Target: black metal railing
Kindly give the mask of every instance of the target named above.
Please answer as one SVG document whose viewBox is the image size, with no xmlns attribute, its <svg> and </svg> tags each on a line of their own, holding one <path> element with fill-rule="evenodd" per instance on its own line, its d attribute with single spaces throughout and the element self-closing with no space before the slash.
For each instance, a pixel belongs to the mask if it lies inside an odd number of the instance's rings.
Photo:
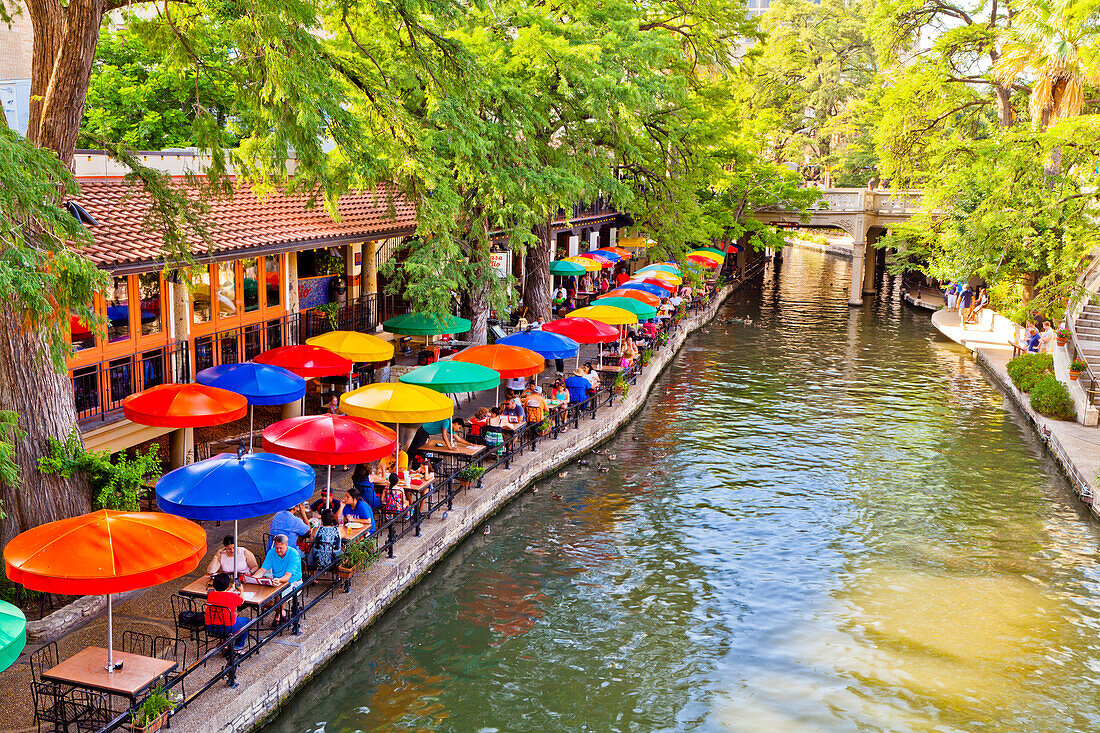
<svg viewBox="0 0 1100 733">
<path fill-rule="evenodd" d="M 617 400 L 625 400 L 627 385 L 634 385 L 646 367 L 639 362 L 619 372 L 614 380 L 604 384 L 584 401 L 567 405 L 550 417 L 550 424 L 523 424 L 501 446 L 486 446 L 465 464 L 456 464 L 404 510 L 383 518 L 369 538 L 376 556 L 394 557 L 400 541 L 409 535 L 420 536 L 424 521 L 438 514 L 444 520 L 460 493 L 482 487 L 484 477 L 498 470 L 510 470 L 511 464 L 527 451 L 538 451 L 542 442 L 558 440 L 567 429 L 578 429 L 583 421 L 597 422 L 600 410 L 611 408 Z M 184 690 L 188 682 L 198 682 L 198 687 L 182 696 L 171 715 L 179 714 L 206 692 L 222 682 L 235 688 L 242 666 L 283 633 L 299 634 L 305 616 L 339 587 L 346 593 L 351 591 L 350 579 L 335 576 L 338 560 L 305 579 L 301 585 L 278 598 L 279 608 L 289 609 L 283 621 L 275 622 L 276 606 L 265 608 L 241 630 L 212 646 L 192 663 L 168 678 L 163 689 L 168 694 Z M 680 328 L 683 315 L 690 307 L 686 306 L 667 322 L 647 350 L 652 355 L 664 350 Z M 139 698 L 130 709 L 118 713 L 99 733 L 124 729 L 144 699 Z M 480 463 L 486 470 L 475 483 L 460 481 L 459 475 L 470 463 Z M 710 305 L 721 287 L 714 287 L 699 297 L 696 307 Z M 236 642 L 243 637 L 246 641 L 243 650 L 236 650 Z M 210 663 L 222 665 L 211 673 L 205 670 Z"/>
<path fill-rule="evenodd" d="M 165 346 L 119 357 L 92 364 L 71 369 L 70 376 L 78 418 L 81 423 L 104 420 L 120 412 L 123 399 L 132 394 L 160 384 L 175 382 L 185 382 L 190 380 L 190 367 L 187 342 L 175 342 Z"/>
<path fill-rule="evenodd" d="M 342 303 L 332 317 L 327 313 L 312 308 L 302 313 L 303 333 L 303 340 L 335 330 L 359 331 L 365 333 L 373 333 L 380 322 L 379 296 L 374 293 L 361 295 Z"/>
<path fill-rule="evenodd" d="M 302 317 L 296 313 L 286 315 L 201 336 L 193 336 L 195 372 L 218 365 L 242 363 L 271 348 L 300 343 Z"/>
</svg>

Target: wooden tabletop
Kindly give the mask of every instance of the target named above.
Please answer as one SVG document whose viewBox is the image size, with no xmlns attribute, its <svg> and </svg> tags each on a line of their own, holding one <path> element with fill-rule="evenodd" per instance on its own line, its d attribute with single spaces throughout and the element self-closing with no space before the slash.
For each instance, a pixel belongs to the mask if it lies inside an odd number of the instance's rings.
<svg viewBox="0 0 1100 733">
<path fill-rule="evenodd" d="M 244 583 L 239 592 L 244 601 L 244 605 L 259 607 L 281 591 L 284 585 L 274 586 L 267 586 Z M 211 576 L 200 577 L 178 591 L 182 595 L 201 598 L 205 599 L 212 586 L 210 584 Z"/>
<path fill-rule="evenodd" d="M 448 447 L 440 441 L 435 439 L 431 439 L 424 444 L 421 450 L 426 450 L 435 453 L 439 453 L 467 457 L 474 457 L 483 450 L 484 446 L 478 445 L 467 445 L 457 444 L 451 448 Z"/>
<path fill-rule="evenodd" d="M 89 647 L 41 674 L 45 680 L 111 694 L 126 696 L 132 699 L 166 673 L 176 669 L 175 661 L 115 651 L 113 656 L 116 664 L 123 662 L 122 667 L 110 673 L 105 669 L 108 656 L 106 648 Z"/>
<path fill-rule="evenodd" d="M 361 527 L 354 529 L 349 528 L 345 525 L 340 525 L 339 530 L 342 538 L 348 542 L 353 542 L 361 537 L 369 535 L 370 529 L 370 522 L 363 520 L 352 520 L 354 523 L 361 524 Z"/>
</svg>

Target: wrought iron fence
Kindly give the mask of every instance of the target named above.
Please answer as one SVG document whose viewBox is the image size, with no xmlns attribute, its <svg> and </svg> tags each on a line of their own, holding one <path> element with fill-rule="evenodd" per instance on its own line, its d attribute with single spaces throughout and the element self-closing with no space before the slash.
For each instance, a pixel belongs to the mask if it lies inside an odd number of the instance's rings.
<svg viewBox="0 0 1100 733">
<path fill-rule="evenodd" d="M 186 342 L 177 342 L 161 347 L 115 358 L 89 365 L 72 368 L 70 375 L 78 421 L 86 423 L 98 420 L 105 420 L 121 411 L 122 401 L 129 395 L 160 384 L 190 381 L 190 365 L 188 357 L 188 346 Z"/>
</svg>

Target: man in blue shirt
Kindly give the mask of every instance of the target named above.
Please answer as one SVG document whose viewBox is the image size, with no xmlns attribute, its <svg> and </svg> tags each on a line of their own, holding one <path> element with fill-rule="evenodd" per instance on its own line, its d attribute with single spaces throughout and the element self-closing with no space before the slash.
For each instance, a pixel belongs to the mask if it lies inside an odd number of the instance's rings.
<svg viewBox="0 0 1100 733">
<path fill-rule="evenodd" d="M 585 401 L 589 398 L 588 391 L 592 385 L 587 378 L 583 376 L 581 372 L 577 369 L 572 376 L 565 380 L 565 386 L 569 393 L 570 404 L 576 405 Z"/>
<path fill-rule="evenodd" d="M 273 547 L 266 555 L 260 568 L 254 576 L 259 577 L 270 577 L 275 580 L 277 585 L 281 586 L 280 596 L 285 597 L 302 583 L 302 558 L 297 549 L 289 547 L 288 538 L 285 534 L 278 534 L 273 539 Z M 283 611 L 280 607 L 275 620 L 279 624 L 283 618 Z"/>
<path fill-rule="evenodd" d="M 273 517 L 270 524 L 269 533 L 272 537 L 281 534 L 286 536 L 291 546 L 297 547 L 299 538 L 309 533 L 311 528 L 309 524 L 304 505 L 298 505 L 288 510 L 279 511 Z M 271 550 L 270 544 L 266 549 Z"/>
<path fill-rule="evenodd" d="M 341 501 L 337 514 L 337 523 L 359 520 L 367 524 L 371 533 L 375 532 L 375 525 L 373 512 L 367 502 L 362 499 L 358 489 L 353 488 L 348 490 Z"/>
</svg>

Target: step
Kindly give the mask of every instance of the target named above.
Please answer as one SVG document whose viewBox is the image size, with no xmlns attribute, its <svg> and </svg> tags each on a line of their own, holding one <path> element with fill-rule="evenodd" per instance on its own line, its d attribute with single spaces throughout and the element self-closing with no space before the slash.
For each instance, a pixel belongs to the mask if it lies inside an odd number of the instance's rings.
<svg viewBox="0 0 1100 733">
<path fill-rule="evenodd" d="M 1075 329 L 1075 333 L 1078 340 L 1100 340 L 1100 326 L 1094 327 L 1083 327 L 1077 326 Z"/>
</svg>

